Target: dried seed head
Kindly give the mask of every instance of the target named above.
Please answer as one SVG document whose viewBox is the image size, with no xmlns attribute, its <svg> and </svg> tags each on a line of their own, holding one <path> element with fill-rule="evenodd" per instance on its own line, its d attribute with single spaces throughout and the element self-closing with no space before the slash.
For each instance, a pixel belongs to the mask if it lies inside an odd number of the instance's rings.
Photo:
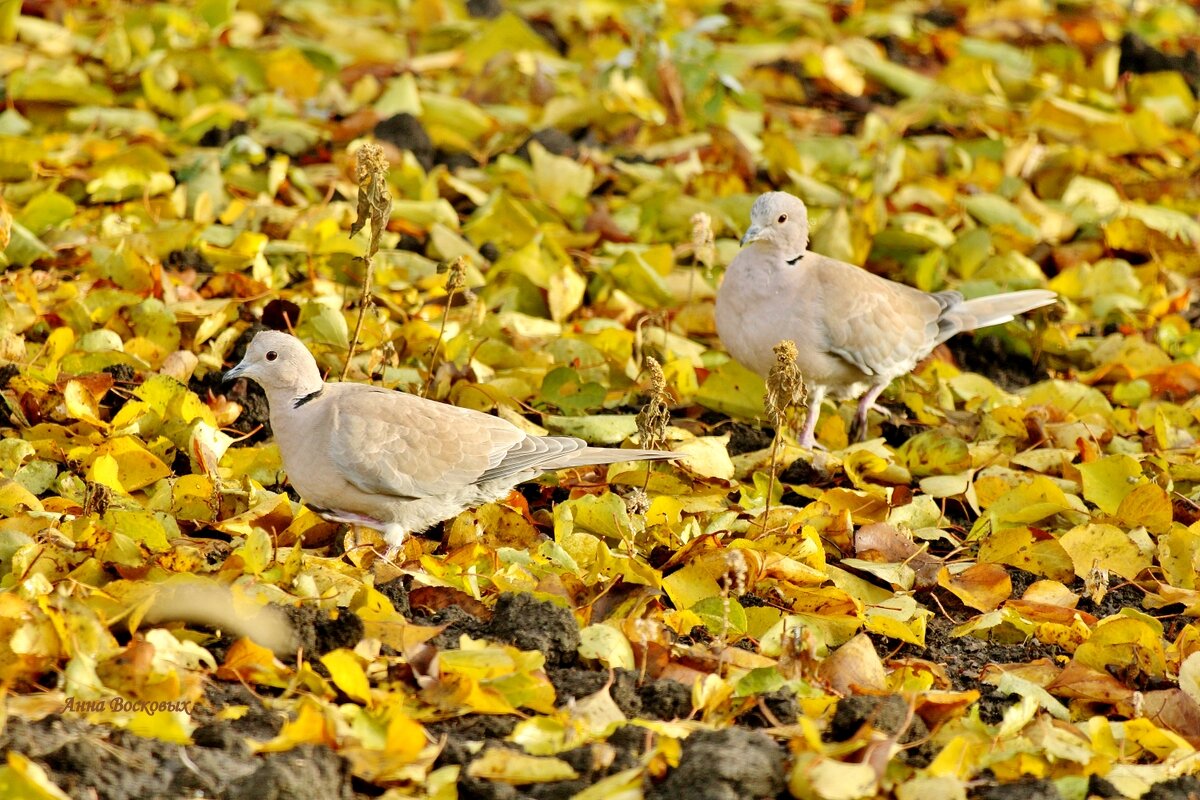
<svg viewBox="0 0 1200 800">
<path fill-rule="evenodd" d="M 725 558 L 727 570 L 725 580 L 727 592 L 734 596 L 740 596 L 746 593 L 749 576 L 749 569 L 744 552 L 739 549 L 728 550 Z"/>
<path fill-rule="evenodd" d="M 445 287 L 448 294 L 464 287 L 466 282 L 466 267 L 467 263 L 465 257 L 459 255 L 450 265 L 448 269 L 447 278 Z"/>
<path fill-rule="evenodd" d="M 694 260 L 698 264 L 703 264 L 706 268 L 712 266 L 715 261 L 715 240 L 711 225 L 711 218 L 707 213 L 699 212 L 691 217 L 692 230 L 691 239 Z"/>
<path fill-rule="evenodd" d="M 628 493 L 624 499 L 627 509 L 631 515 L 638 516 L 644 515 L 649 510 L 650 504 L 650 500 L 647 494 L 643 489 L 635 487 Z"/>
<path fill-rule="evenodd" d="M 667 442 L 667 429 L 670 419 L 668 404 L 669 396 L 663 371 L 657 360 L 652 357 L 646 357 L 646 370 L 649 374 L 650 382 L 647 401 L 636 417 L 640 445 L 644 448 L 656 449 L 664 447 Z"/>
<path fill-rule="evenodd" d="M 767 412 L 776 427 L 782 427 L 786 420 L 787 413 L 790 408 L 803 404 L 807 396 L 802 376 L 796 363 L 798 352 L 795 343 L 790 340 L 784 340 L 775 345 L 773 349 L 776 357 L 776 362 L 772 367 L 768 375 L 765 402 Z"/>
<path fill-rule="evenodd" d="M 365 143 L 357 150 L 357 178 L 359 189 L 356 219 L 350 228 L 352 236 L 364 227 L 368 218 L 371 222 L 372 229 L 369 253 L 372 257 L 378 249 L 380 236 L 385 228 L 391 212 L 392 200 L 386 179 L 389 164 L 380 145 L 373 143 Z"/>
<path fill-rule="evenodd" d="M 1097 604 L 1101 603 L 1109 591 L 1110 583 L 1110 572 L 1096 563 L 1084 578 L 1085 583 L 1084 590 L 1093 602 Z"/>
</svg>

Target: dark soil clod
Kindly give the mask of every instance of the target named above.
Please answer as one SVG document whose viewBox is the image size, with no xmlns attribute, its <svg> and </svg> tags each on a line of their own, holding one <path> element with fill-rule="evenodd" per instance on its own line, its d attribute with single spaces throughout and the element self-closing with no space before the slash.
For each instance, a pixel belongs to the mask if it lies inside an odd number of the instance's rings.
<svg viewBox="0 0 1200 800">
<path fill-rule="evenodd" d="M 425 170 L 429 171 L 434 165 L 435 150 L 431 139 L 419 119 L 410 113 L 404 112 L 380 121 L 374 129 L 374 136 L 403 150 L 410 151 Z"/>
<path fill-rule="evenodd" d="M 502 593 L 497 600 L 492 619 L 485 634 L 490 638 L 508 643 L 522 650 L 539 650 L 545 655 L 547 666 L 571 666 L 577 659 L 577 651 L 581 643 L 578 625 L 572 613 L 567 609 L 548 601 L 541 601 L 528 594 Z"/>
<path fill-rule="evenodd" d="M 785 762 L 783 750 L 774 740 L 760 732 L 731 728 L 717 731 L 697 731 L 684 740 L 681 762 L 662 783 L 649 789 L 646 795 L 649 800 L 675 800 L 682 797 L 691 800 L 754 800 L 778 797 L 785 787 Z"/>
</svg>

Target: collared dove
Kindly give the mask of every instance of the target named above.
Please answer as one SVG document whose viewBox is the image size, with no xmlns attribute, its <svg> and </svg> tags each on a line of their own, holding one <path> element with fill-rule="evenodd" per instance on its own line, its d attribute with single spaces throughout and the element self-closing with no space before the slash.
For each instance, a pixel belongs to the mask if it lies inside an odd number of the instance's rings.
<svg viewBox="0 0 1200 800">
<path fill-rule="evenodd" d="M 381 531 L 392 550 L 400 546 L 406 534 L 419 532 L 470 507 L 502 498 L 516 485 L 551 470 L 628 461 L 670 459 L 678 456 L 668 451 L 593 447 L 574 437 L 529 435 L 502 418 L 370 385 L 325 382 L 312 355 L 298 339 L 286 333 L 265 330 L 254 337 L 240 363 L 223 375 L 225 382 L 241 376 L 256 381 L 265 391 L 270 409 L 270 421 L 288 477 L 305 502 L 327 520 L 367 526 Z"/>
<path fill-rule="evenodd" d="M 938 345 L 957 333 L 1009 321 L 1016 315 L 1055 302 L 1057 295 L 1053 291 L 1032 289 L 967 300 L 957 291 L 929 293 L 872 274 L 855 266 L 809 251 L 807 209 L 801 200 L 785 192 L 768 192 L 757 198 L 751 210 L 751 223 L 742 240 L 743 248 L 730 264 L 717 294 L 715 312 L 718 335 L 733 358 L 765 377 L 774 362 L 773 346 L 784 340 L 793 340 L 799 352 L 796 361 L 808 390 L 808 415 L 798 444 L 811 449 L 821 404 L 827 393 L 846 399 L 860 398 L 851 433 L 865 439 L 868 409 L 892 380 L 910 371 Z"/>
</svg>

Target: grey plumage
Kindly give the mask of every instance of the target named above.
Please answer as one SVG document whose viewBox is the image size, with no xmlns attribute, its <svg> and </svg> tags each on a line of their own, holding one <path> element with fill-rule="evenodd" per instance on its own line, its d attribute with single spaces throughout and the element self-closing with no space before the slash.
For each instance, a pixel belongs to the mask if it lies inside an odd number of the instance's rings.
<svg viewBox="0 0 1200 800">
<path fill-rule="evenodd" d="M 956 291 L 929 293 L 886 279 L 849 264 L 809 251 L 807 210 L 801 200 L 781 191 L 760 195 L 751 211 L 751 224 L 742 240 L 744 247 L 731 262 L 716 298 L 716 323 L 721 340 L 734 358 L 765 377 L 774 361 L 773 346 L 783 340 L 794 340 L 798 350 L 797 362 L 809 392 L 808 417 L 799 441 L 802 446 L 813 447 L 815 425 L 826 394 L 848 399 L 861 398 L 855 417 L 856 436 L 865 437 L 867 411 L 884 388 L 895 378 L 910 371 L 939 344 L 959 332 L 1010 321 L 1018 314 L 1055 302 L 1057 295 L 1049 290 L 1033 289 L 968 300 Z"/>
<path fill-rule="evenodd" d="M 397 547 L 407 533 L 418 532 L 465 509 L 504 497 L 515 485 L 550 470 L 627 461 L 668 459 L 676 457 L 668 451 L 592 447 L 576 437 L 533 436 L 498 417 L 368 385 L 324 382 L 313 357 L 299 340 L 285 333 L 264 330 L 253 339 L 243 360 L 225 375 L 226 380 L 244 376 L 262 385 L 268 397 L 271 423 L 288 477 L 303 499 L 328 520 L 370 526 L 383 531 L 390 546 Z"/>
</svg>

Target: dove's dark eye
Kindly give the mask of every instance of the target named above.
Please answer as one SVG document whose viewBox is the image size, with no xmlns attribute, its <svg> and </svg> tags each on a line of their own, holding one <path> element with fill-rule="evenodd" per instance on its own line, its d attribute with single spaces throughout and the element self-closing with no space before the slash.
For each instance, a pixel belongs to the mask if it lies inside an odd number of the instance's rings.
<svg viewBox="0 0 1200 800">
<path fill-rule="evenodd" d="M 787 214 L 781 214 L 778 218 L 777 223 L 781 224 L 785 223 L 788 219 Z"/>
<path fill-rule="evenodd" d="M 265 355 L 265 359 L 270 362 L 276 361 L 278 355 L 276 351 L 268 351 Z"/>
</svg>

